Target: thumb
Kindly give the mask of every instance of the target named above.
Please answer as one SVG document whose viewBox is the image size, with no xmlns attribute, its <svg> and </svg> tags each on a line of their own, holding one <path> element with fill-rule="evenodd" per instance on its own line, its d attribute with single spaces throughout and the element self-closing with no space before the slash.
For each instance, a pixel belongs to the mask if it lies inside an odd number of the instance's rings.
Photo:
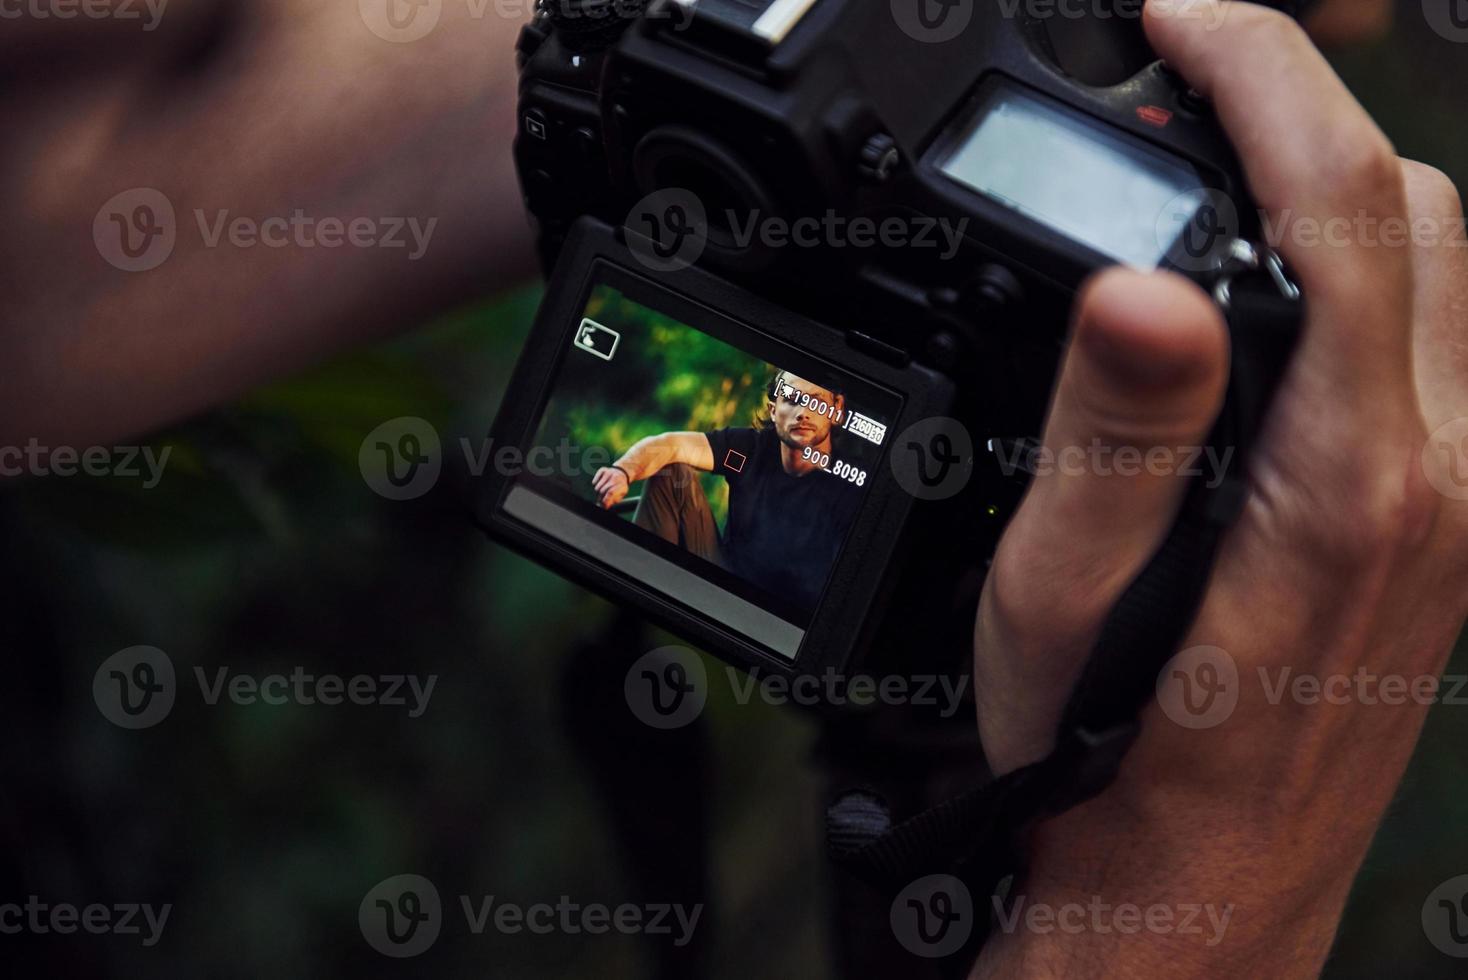
<svg viewBox="0 0 1468 980">
<path fill-rule="evenodd" d="M 1220 408 L 1228 374 L 1228 338 L 1221 314 L 1200 288 L 1178 276 L 1115 268 L 1096 276 L 1080 293 L 1071 339 L 1052 400 L 1041 448 L 1030 458 L 1036 477 L 997 551 L 977 629 L 980 708 L 991 697 L 1004 699 L 1024 717 L 1020 725 L 1011 717 L 994 736 L 1023 758 L 1047 753 L 1063 704 L 1106 614 L 1161 544 L 1176 516 L 1192 474 L 1208 464 L 1200 452 Z"/>
</svg>

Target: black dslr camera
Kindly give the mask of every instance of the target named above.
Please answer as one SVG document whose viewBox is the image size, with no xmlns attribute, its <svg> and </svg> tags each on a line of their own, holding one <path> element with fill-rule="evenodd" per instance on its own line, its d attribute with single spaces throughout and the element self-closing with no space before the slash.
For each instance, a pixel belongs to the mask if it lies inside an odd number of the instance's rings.
<svg viewBox="0 0 1468 980">
<path fill-rule="evenodd" d="M 1076 289 L 1087 276 L 1112 263 L 1177 270 L 1201 283 L 1232 313 L 1244 281 L 1288 304 L 1301 298 L 1273 253 L 1254 246 L 1260 229 L 1235 156 L 1205 102 L 1149 51 L 1137 1 L 1117 0 L 1080 17 L 1074 4 L 984 0 L 545 0 L 518 42 L 522 74 L 515 156 L 550 287 L 492 433 L 496 444 L 577 464 L 489 476 L 479 501 L 481 523 L 495 536 L 743 667 L 795 675 L 850 670 L 961 669 L 986 561 L 1025 487 Z M 1233 316 L 1235 358 L 1229 403 L 1214 439 L 1242 460 L 1293 343 L 1293 333 L 1244 347 Z M 1239 500 L 1240 474 L 1234 469 L 1197 506 L 1222 521 Z"/>
</svg>

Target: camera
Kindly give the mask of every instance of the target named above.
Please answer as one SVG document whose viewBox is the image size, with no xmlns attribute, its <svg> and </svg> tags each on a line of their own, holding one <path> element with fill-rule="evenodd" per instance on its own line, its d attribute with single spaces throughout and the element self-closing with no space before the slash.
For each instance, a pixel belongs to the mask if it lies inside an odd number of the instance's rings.
<svg viewBox="0 0 1468 980">
<path fill-rule="evenodd" d="M 1140 2 L 1094 0 L 1088 11 L 1018 0 L 544 0 L 518 42 L 521 81 L 515 159 L 549 279 L 545 298 L 491 434 L 497 443 L 528 450 L 564 442 L 604 450 L 599 466 L 548 476 L 488 474 L 478 496 L 479 521 L 492 535 L 746 669 L 785 674 L 964 669 L 985 565 L 1027 485 L 1076 290 L 1087 277 L 1110 264 L 1176 271 L 1198 282 L 1227 310 L 1240 277 L 1255 276 L 1289 302 L 1301 297 L 1276 256 L 1253 245 L 1261 229 L 1237 159 L 1204 99 L 1150 52 L 1140 26 Z M 1282 367 L 1253 360 L 1237 336 L 1229 402 L 1213 439 L 1243 454 Z"/>
</svg>

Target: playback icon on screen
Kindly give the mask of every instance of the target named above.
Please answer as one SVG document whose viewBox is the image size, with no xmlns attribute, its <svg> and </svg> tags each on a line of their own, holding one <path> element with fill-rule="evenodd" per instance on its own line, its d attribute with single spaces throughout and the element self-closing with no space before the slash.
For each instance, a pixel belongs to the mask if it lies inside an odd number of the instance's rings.
<svg viewBox="0 0 1468 980">
<path fill-rule="evenodd" d="M 620 334 L 604 326 L 589 318 L 585 318 L 578 329 L 574 342 L 576 347 L 607 361 L 612 360 L 620 341 Z"/>
</svg>

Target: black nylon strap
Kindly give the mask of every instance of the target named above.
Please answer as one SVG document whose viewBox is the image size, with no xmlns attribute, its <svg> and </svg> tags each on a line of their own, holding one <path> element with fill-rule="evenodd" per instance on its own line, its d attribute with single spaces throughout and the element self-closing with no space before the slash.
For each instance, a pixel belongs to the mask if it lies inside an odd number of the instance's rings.
<svg viewBox="0 0 1468 980">
<path fill-rule="evenodd" d="M 1236 518 L 1245 500 L 1247 451 L 1257 443 L 1269 406 L 1296 347 L 1305 314 L 1302 301 L 1281 295 L 1273 282 L 1262 274 L 1235 281 L 1227 296 L 1233 365 L 1228 398 L 1209 443 L 1219 461 L 1229 449 L 1221 481 L 1216 473 L 1195 477 L 1169 535 L 1112 609 L 1066 706 L 1055 749 L 1048 758 L 945 801 L 892 827 L 884 807 L 872 797 L 847 796 L 828 812 L 828 835 L 833 857 L 878 886 L 893 888 L 927 874 L 950 873 L 960 878 L 975 896 L 992 894 L 1002 879 L 1023 870 L 1025 841 L 1035 823 L 1088 801 L 1111 784 L 1138 731 L 1138 718 L 1155 691 L 1156 678 L 1189 633 L 1206 591 L 1222 535 Z M 967 953 L 983 940 L 977 936 Z"/>
<path fill-rule="evenodd" d="M 1134 721 L 1153 691 L 1157 674 L 1175 653 L 1192 624 L 1207 587 L 1222 527 L 1186 506 L 1155 556 L 1124 592 L 1104 624 L 1089 659 L 1067 705 L 1061 729 L 1100 732 Z"/>
</svg>

